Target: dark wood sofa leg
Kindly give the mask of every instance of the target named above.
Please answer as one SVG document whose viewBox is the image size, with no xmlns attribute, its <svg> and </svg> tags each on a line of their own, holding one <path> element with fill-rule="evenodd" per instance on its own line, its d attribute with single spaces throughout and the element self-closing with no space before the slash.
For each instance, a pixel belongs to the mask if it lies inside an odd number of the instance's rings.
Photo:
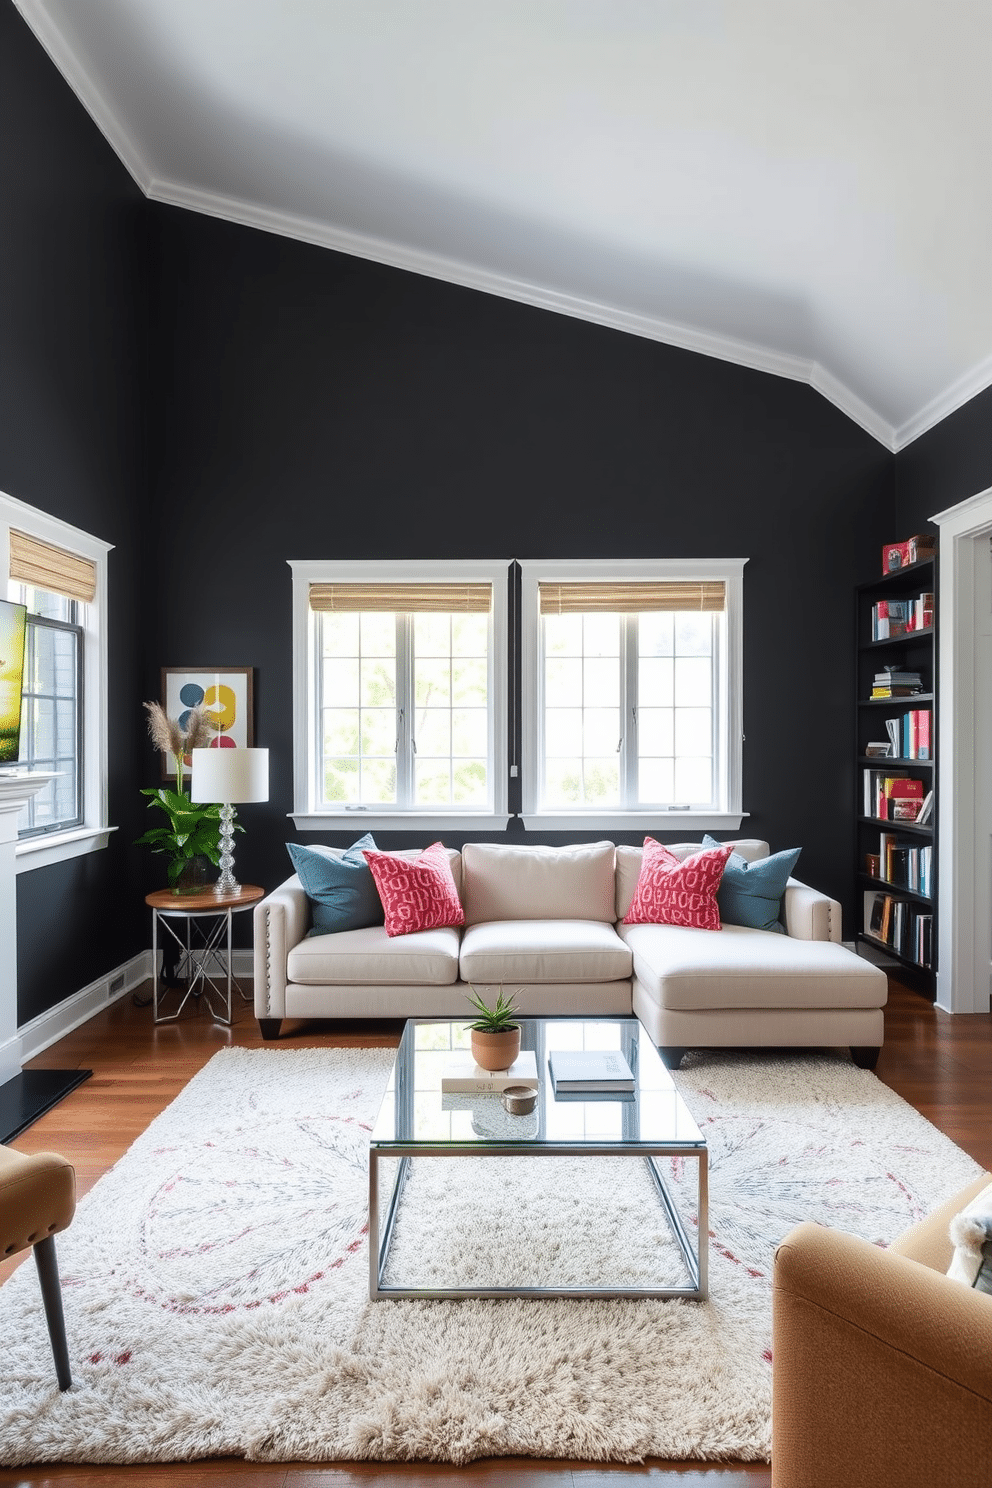
<svg viewBox="0 0 992 1488">
<path fill-rule="evenodd" d="M 72 1383 L 64 1321 L 64 1316 L 54 1237 L 50 1234 L 33 1247 L 60 1392 L 68 1390 Z"/>
<path fill-rule="evenodd" d="M 664 1063 L 669 1070 L 677 1070 L 683 1057 L 688 1051 L 685 1047 L 663 1046 L 658 1049 Z"/>
<path fill-rule="evenodd" d="M 880 1046 L 851 1046 L 851 1056 L 856 1066 L 866 1070 L 873 1071 L 876 1067 L 881 1051 Z"/>
<path fill-rule="evenodd" d="M 282 1020 L 277 1018 L 259 1018 L 258 1020 L 262 1038 L 267 1041 L 278 1039 L 280 1032 Z"/>
</svg>

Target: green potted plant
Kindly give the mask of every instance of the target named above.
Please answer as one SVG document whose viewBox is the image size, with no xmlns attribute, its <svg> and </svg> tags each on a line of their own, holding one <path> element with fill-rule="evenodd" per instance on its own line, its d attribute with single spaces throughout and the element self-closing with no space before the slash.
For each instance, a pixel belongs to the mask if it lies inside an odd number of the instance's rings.
<svg viewBox="0 0 992 1488">
<path fill-rule="evenodd" d="M 519 1024 L 515 1020 L 515 1005 L 512 997 L 506 998 L 500 985 L 496 1002 L 490 1008 L 473 987 L 469 1000 L 479 1016 L 470 1026 L 472 1055 L 480 1067 L 492 1072 L 508 1070 L 519 1055 L 521 1036 Z"/>
<path fill-rule="evenodd" d="M 211 729 L 198 707 L 189 711 L 184 730 L 176 720 L 168 718 L 160 703 L 144 703 L 148 716 L 149 733 L 156 747 L 173 757 L 176 771 L 176 788 L 143 789 L 140 793 L 149 798 L 149 808 L 154 807 L 165 813 L 168 824 L 151 828 L 138 839 L 136 845 L 143 845 L 168 857 L 167 873 L 170 886 L 175 894 L 197 893 L 206 882 L 205 864 L 219 865 L 220 804 L 193 802 L 183 787 L 184 758 L 194 748 L 207 747 L 211 737 Z"/>
</svg>

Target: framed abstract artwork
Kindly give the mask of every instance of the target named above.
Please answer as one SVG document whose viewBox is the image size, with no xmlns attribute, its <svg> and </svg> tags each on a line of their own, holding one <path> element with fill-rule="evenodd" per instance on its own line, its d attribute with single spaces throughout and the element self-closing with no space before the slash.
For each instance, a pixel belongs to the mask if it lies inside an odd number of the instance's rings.
<svg viewBox="0 0 992 1488">
<path fill-rule="evenodd" d="M 161 701 L 167 716 L 178 720 L 184 729 L 189 711 L 195 707 L 201 708 L 215 732 L 210 747 L 251 748 L 254 742 L 253 717 L 253 667 L 206 668 L 202 667 L 163 667 L 161 673 Z M 174 778 L 174 768 L 170 757 L 162 754 L 162 779 Z M 188 773 L 191 763 L 187 755 L 185 766 Z"/>
</svg>

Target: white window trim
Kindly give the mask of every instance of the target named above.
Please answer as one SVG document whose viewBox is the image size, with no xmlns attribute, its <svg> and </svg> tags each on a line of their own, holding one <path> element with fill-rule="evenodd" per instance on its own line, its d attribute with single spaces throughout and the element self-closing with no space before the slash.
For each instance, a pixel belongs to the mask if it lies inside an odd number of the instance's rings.
<svg viewBox="0 0 992 1488">
<path fill-rule="evenodd" d="M 3 576 L 3 598 L 9 571 L 9 533 L 11 526 L 38 539 L 72 551 L 94 562 L 96 569 L 96 597 L 87 607 L 84 647 L 83 770 L 83 822 L 63 831 L 18 840 L 15 847 L 15 865 L 17 874 L 107 847 L 110 832 L 108 798 L 108 698 L 109 676 L 108 652 L 107 557 L 114 546 L 0 491 L 0 572 Z"/>
<path fill-rule="evenodd" d="M 293 656 L 294 810 L 289 814 L 299 831 L 353 830 L 443 831 L 504 830 L 508 822 L 507 791 L 507 591 L 509 559 L 505 560 L 434 560 L 334 561 L 288 560 L 293 575 Z M 493 809 L 469 811 L 434 807 L 418 813 L 368 809 L 327 810 L 317 808 L 308 747 L 316 732 L 314 688 L 311 667 L 312 620 L 308 602 L 311 583 L 358 582 L 459 582 L 469 579 L 493 584 L 491 721 L 493 744 Z"/>
<path fill-rule="evenodd" d="M 521 611 L 523 820 L 527 831 L 647 829 L 658 832 L 687 827 L 697 830 L 737 830 L 746 815 L 742 803 L 743 687 L 743 571 L 747 558 L 723 559 L 589 560 L 519 560 L 522 573 Z M 585 810 L 546 812 L 538 811 L 541 749 L 541 667 L 539 589 L 540 582 L 596 581 L 724 580 L 727 596 L 726 659 L 724 704 L 727 717 L 727 757 L 725 765 L 726 810 L 651 811 L 614 809 L 607 812 Z"/>
</svg>

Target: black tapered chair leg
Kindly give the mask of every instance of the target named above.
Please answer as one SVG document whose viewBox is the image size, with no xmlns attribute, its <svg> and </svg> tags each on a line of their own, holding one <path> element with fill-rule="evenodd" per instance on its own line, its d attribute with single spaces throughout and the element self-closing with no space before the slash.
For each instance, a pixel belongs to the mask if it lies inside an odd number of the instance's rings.
<svg viewBox="0 0 992 1488">
<path fill-rule="evenodd" d="M 72 1384 L 64 1320 L 61 1290 L 54 1236 L 50 1235 L 33 1246 L 60 1392 L 66 1391 Z"/>
</svg>

